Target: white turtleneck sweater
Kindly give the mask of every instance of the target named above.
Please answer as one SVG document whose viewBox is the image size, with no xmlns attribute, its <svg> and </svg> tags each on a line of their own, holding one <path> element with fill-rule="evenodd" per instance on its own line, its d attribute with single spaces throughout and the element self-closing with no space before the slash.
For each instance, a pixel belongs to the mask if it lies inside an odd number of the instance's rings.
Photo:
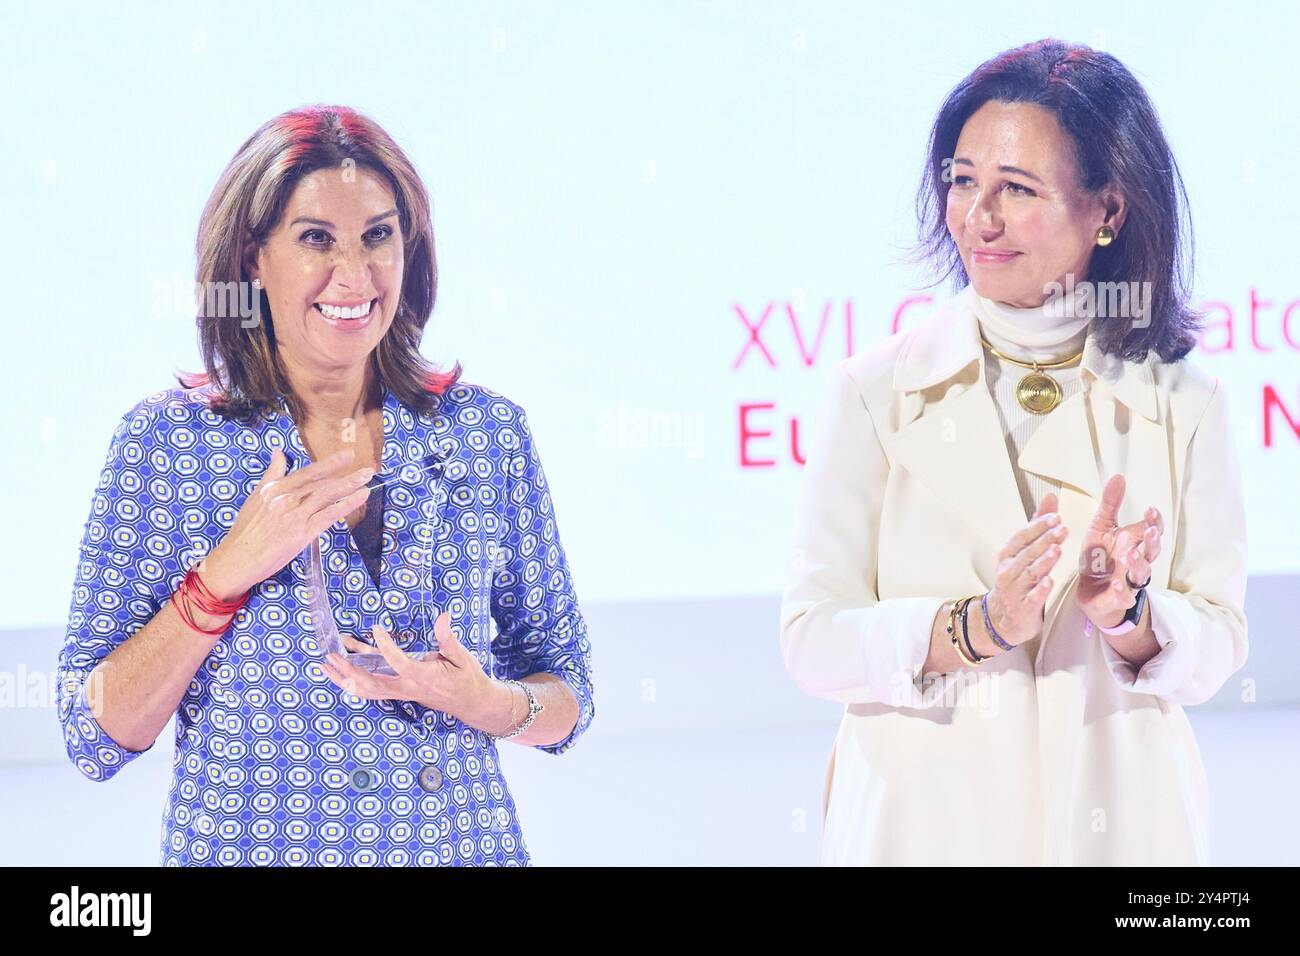
<svg viewBox="0 0 1300 956">
<path fill-rule="evenodd" d="M 1035 308 L 1016 308 L 975 295 L 976 316 L 982 336 L 995 348 L 1007 355 L 1026 361 L 1058 361 L 1077 354 L 1083 347 L 1090 319 L 1083 308 L 1068 309 L 1063 299 Z M 1040 423 L 1056 411 L 1037 416 L 1021 407 L 1015 396 L 1017 383 L 1032 370 L 1000 359 L 984 348 L 986 382 L 999 412 L 1010 460 L 1028 520 L 1045 494 L 1060 491 L 1060 482 L 1021 469 L 1018 464 L 1019 456 Z M 1082 390 L 1081 366 L 1077 363 L 1070 367 L 1045 371 L 1061 385 L 1063 403 Z"/>
</svg>

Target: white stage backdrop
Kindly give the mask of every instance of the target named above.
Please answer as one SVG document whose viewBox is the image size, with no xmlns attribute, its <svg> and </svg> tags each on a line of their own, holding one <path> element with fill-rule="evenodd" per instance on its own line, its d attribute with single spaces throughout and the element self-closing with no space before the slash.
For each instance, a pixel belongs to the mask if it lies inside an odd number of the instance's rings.
<svg viewBox="0 0 1300 956">
<path fill-rule="evenodd" d="M 0 242 L 9 302 L 3 349 L 6 539 L 0 558 L 0 628 L 59 629 L 67 613 L 77 545 L 112 428 L 143 395 L 173 385 L 172 370 L 199 368 L 189 290 L 196 220 L 216 177 L 240 142 L 271 114 L 310 102 L 347 103 L 383 123 L 415 160 L 432 193 L 442 281 L 424 352 L 520 402 L 530 412 L 581 598 L 593 602 L 773 595 L 781 588 L 801 447 L 833 362 L 923 315 L 949 291 L 924 289 L 903 262 L 928 127 L 946 90 L 976 64 L 998 51 L 1048 34 L 1113 51 L 1144 81 L 1162 116 L 1190 190 L 1197 241 L 1197 297 L 1213 318 L 1196 360 L 1229 384 L 1247 487 L 1252 574 L 1292 574 L 1298 570 L 1296 482 L 1300 463 L 1300 278 L 1295 266 L 1295 158 L 1300 152 L 1293 37 L 1300 18 L 1287 4 L 1207 8 L 1102 1 L 1047 9 L 1011 3 L 901 5 L 890 11 L 859 3 L 391 3 L 367 12 L 351 4 L 135 4 L 104 13 L 98 4 L 5 6 L 0 30 L 17 38 L 0 63 L 8 101 L 0 138 L 6 162 Z M 775 657 L 774 624 L 753 652 Z"/>
</svg>

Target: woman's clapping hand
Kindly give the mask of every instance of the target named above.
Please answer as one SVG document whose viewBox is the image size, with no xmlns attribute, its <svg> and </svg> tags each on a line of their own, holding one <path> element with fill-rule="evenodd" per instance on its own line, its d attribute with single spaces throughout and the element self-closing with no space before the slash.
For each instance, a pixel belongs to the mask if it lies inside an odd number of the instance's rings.
<svg viewBox="0 0 1300 956">
<path fill-rule="evenodd" d="M 1109 627 L 1118 625 L 1134 602 L 1136 589 L 1146 583 L 1151 575 L 1151 565 L 1161 552 L 1163 521 L 1158 509 L 1149 506 L 1141 521 L 1119 526 L 1116 518 L 1126 490 L 1126 482 L 1122 474 L 1114 474 L 1106 483 L 1098 509 L 1087 531 L 1080 557 L 1081 565 L 1076 597 L 1080 606 L 1094 624 Z"/>
<path fill-rule="evenodd" d="M 1052 587 L 1051 571 L 1062 555 L 1061 543 L 1068 533 L 1057 512 L 1058 502 L 1056 494 L 1048 493 L 1041 501 L 1034 516 L 1008 543 L 998 554 L 999 563 L 994 586 L 989 593 L 988 606 L 989 617 L 997 633 L 1009 644 L 1020 644 L 1036 636 L 1041 629 L 1044 605 Z"/>
</svg>

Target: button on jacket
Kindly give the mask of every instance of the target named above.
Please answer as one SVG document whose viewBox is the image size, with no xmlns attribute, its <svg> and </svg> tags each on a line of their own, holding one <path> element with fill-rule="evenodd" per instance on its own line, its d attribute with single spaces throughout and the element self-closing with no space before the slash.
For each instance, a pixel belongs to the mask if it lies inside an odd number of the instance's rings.
<svg viewBox="0 0 1300 956">
<path fill-rule="evenodd" d="M 935 615 L 945 601 L 985 592 L 995 581 L 998 552 L 1027 521 L 987 380 L 969 286 L 922 322 L 837 365 L 807 459 L 791 567 L 781 611 L 781 645 L 787 669 L 806 692 L 846 704 L 828 774 L 821 860 L 827 864 L 1202 865 L 1208 863 L 1208 783 L 1184 707 L 1209 700 L 1247 657 L 1245 513 L 1233 429 L 1222 384 L 1187 361 L 1133 363 L 1101 352 L 1090 329 L 1081 364 L 1085 388 L 1047 415 L 1018 457 L 1018 467 L 1060 484 L 1059 512 L 1070 531 L 1055 569 L 1040 636 L 978 665 L 932 679 L 922 674 Z M 1075 599 L 1080 549 L 1107 476 L 1119 472 L 1128 479 L 1118 523 L 1138 522 L 1148 505 L 1160 509 L 1164 536 L 1147 590 L 1153 633 L 1163 650 L 1135 672 L 1090 628 Z"/>
<path fill-rule="evenodd" d="M 173 778 L 164 811 L 160 856 L 164 864 L 372 865 L 527 864 L 530 860 L 492 737 L 447 715 L 410 702 L 359 700 L 326 679 L 308 605 L 307 567 L 301 555 L 257 587 L 195 675 L 176 712 Z M 386 487 L 380 587 L 376 587 L 344 521 L 320 535 L 326 586 L 339 632 L 363 637 L 378 621 L 408 653 L 433 650 L 433 620 L 446 609 L 461 640 L 490 674 L 507 679 L 544 671 L 561 677 L 579 700 L 579 720 L 567 739 L 538 749 L 557 754 L 567 750 L 587 728 L 594 714 L 589 642 L 555 520 L 545 475 L 521 407 L 481 386 L 459 383 L 448 388 L 434 413 L 417 414 L 384 388 L 384 451 L 376 482 L 392 480 Z M 156 614 L 191 566 L 220 542 L 278 446 L 292 471 L 311 462 L 286 405 L 249 427 L 220 418 L 202 400 L 207 390 L 172 389 L 149 396 L 124 416 L 113 435 L 83 536 L 65 642 L 59 661 L 59 713 L 69 757 L 88 778 L 107 781 L 140 754 L 119 746 L 101 729 L 87 705 L 86 680 L 96 664 Z"/>
</svg>

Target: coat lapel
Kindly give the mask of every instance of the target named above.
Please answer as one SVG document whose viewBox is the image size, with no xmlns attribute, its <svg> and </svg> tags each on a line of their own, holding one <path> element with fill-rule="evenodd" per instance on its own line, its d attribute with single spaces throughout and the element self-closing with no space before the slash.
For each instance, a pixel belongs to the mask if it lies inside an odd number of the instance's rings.
<svg viewBox="0 0 1300 956">
<path fill-rule="evenodd" d="M 997 410 L 984 382 L 984 361 L 972 305 L 973 289 L 969 287 L 922 322 L 896 361 L 893 386 L 899 394 L 900 420 L 896 431 L 886 440 L 888 453 L 996 552 L 1025 521 L 1024 510 L 1014 479 Z"/>
<path fill-rule="evenodd" d="M 893 385 L 899 394 L 900 426 L 885 442 L 891 457 L 972 528 L 989 552 L 986 568 L 995 568 L 993 557 L 1027 520 L 1010 461 L 997 409 L 986 383 L 983 352 L 973 305 L 974 289 L 969 286 L 918 326 L 896 363 Z M 1045 608 L 1044 636 L 1050 632 L 1078 576 L 1082 542 L 1099 503 L 1104 480 L 1116 472 L 1126 475 L 1127 491 L 1120 512 L 1120 525 L 1136 521 L 1148 505 L 1158 507 L 1170 529 L 1169 441 L 1149 362 L 1135 363 L 1102 353 L 1090 328 L 1081 361 L 1084 389 L 1044 417 L 1019 456 L 1020 468 L 1061 483 L 1059 510 L 1070 535 Z M 1168 546 L 1153 570 L 1154 577 L 1168 561 Z M 992 583 L 971 566 L 987 589 Z"/>
</svg>

